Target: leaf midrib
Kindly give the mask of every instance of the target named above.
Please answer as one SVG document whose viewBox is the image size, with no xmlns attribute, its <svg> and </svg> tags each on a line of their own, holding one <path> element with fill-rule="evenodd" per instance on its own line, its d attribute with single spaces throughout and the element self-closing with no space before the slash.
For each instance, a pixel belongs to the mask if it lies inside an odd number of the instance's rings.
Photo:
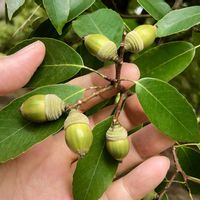
<svg viewBox="0 0 200 200">
<path fill-rule="evenodd" d="M 103 34 L 103 33 L 98 27 L 90 15 L 88 15 L 88 17 L 91 21 L 93 25 L 94 23 L 94 25 L 96 29 L 99 33 Z"/>
<path fill-rule="evenodd" d="M 183 19 L 181 18 L 175 22 L 178 22 L 173 24 L 172 25 L 172 26 L 167 26 L 167 31 L 169 28 L 172 29 L 174 28 L 174 26 L 177 26 L 177 23 L 182 23 L 183 22 L 187 19 L 188 20 L 189 18 L 189 20 L 199 15 L 200 17 L 200 12 L 198 13 L 196 13 L 196 14 L 189 17 L 188 18 L 186 17 Z M 178 16 L 180 17 L 180 10 L 178 10 L 177 13 Z M 166 31 L 163 29 L 163 31 L 158 31 L 162 33 L 163 32 L 165 32 L 166 34 Z M 200 22 L 197 22 L 192 25 L 199 24 Z M 185 30 L 185 25 L 183 29 L 180 30 Z M 167 33 L 171 33 L 171 31 L 168 31 Z"/>
<path fill-rule="evenodd" d="M 142 75 L 142 77 L 143 77 L 149 74 L 153 74 L 151 73 L 157 70 L 161 67 L 165 65 L 170 62 L 171 62 L 179 57 L 183 56 L 183 55 L 188 53 L 193 50 L 194 50 L 194 47 L 192 47 L 192 48 L 180 54 L 179 54 L 176 56 L 164 62 L 157 66 L 158 67 L 152 68 L 154 69 L 150 71 L 145 73 L 145 74 Z"/>
<path fill-rule="evenodd" d="M 162 104 L 163 103 L 158 100 L 160 99 L 158 99 L 148 90 L 141 84 L 138 82 L 136 83 L 141 87 L 151 96 L 152 96 L 152 98 L 156 100 L 161 106 L 163 106 L 164 109 L 178 122 L 186 131 L 192 135 L 193 135 L 191 131 L 185 127 L 183 123 L 176 118 L 177 117 L 172 114 L 174 113 L 171 113 L 171 112 L 166 106 Z"/>
<path fill-rule="evenodd" d="M 86 200 L 86 198 L 88 195 L 91 185 L 93 181 L 93 179 L 95 175 L 97 169 L 101 158 L 104 150 L 105 144 L 104 142 L 104 144 L 101 151 L 98 159 L 96 163 L 97 163 L 95 167 L 94 172 L 93 172 L 91 180 L 90 179 L 89 185 L 86 191 L 86 196 L 85 194 L 84 200 Z"/>
<path fill-rule="evenodd" d="M 32 123 L 30 122 L 26 124 L 19 129 L 18 129 L 10 135 L 7 137 L 5 137 L 1 142 L 0 140 L 0 144 L 1 144 L 11 137 L 15 135 L 20 131 Z"/>
</svg>

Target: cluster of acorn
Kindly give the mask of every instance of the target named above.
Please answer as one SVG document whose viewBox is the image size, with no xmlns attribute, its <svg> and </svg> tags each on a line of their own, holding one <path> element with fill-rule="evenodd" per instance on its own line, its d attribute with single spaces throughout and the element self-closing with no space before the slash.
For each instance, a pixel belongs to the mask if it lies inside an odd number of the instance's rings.
<svg viewBox="0 0 200 200">
<path fill-rule="evenodd" d="M 23 117 L 33 122 L 40 123 L 48 121 L 57 120 L 65 111 L 65 103 L 57 96 L 53 94 L 49 94 L 45 95 L 35 95 L 28 98 L 22 105 L 20 109 Z M 65 137 L 66 143 L 73 152 L 78 153 L 82 157 L 88 152 L 92 144 L 93 138 L 92 130 L 89 125 L 89 120 L 87 116 L 75 109 L 72 109 L 69 114 L 64 123 Z M 127 132 L 125 128 L 124 128 L 118 123 L 113 123 L 106 133 L 106 144 L 108 152 L 117 160 L 120 161 L 128 154 L 129 148 L 129 144 Z M 106 36 L 99 34 L 92 34 L 85 37 L 85 45 L 91 54 L 104 61 L 107 60 L 112 60 L 116 61 L 118 56 L 117 52 L 117 48 L 114 42 L 110 41 Z M 156 37 L 156 30 L 154 26 L 150 25 L 141 25 L 132 31 L 128 33 L 125 39 L 125 50 L 132 52 L 138 52 L 151 45 L 154 41 Z"/>
<path fill-rule="evenodd" d="M 116 44 L 110 40 L 105 36 L 101 34 L 91 34 L 89 35 L 84 37 L 86 47 L 91 54 L 95 56 L 100 60 L 105 61 L 117 61 L 118 57 L 117 50 L 118 50 Z M 127 52 L 137 53 L 150 46 L 154 41 L 156 37 L 156 27 L 152 25 L 141 25 L 139 26 L 138 26 L 133 30 L 127 34 L 125 38 L 124 47 Z"/>
<path fill-rule="evenodd" d="M 38 123 L 49 121 L 57 120 L 65 111 L 65 105 L 63 101 L 57 96 L 53 94 L 49 94 L 45 95 L 34 95 L 29 98 L 21 105 L 20 110 L 24 118 L 28 119 L 30 121 Z M 89 120 L 87 116 L 75 109 L 72 109 L 69 114 L 64 123 L 65 137 L 66 142 L 68 146 L 73 152 L 78 153 L 82 157 L 88 152 L 92 144 L 93 138 L 92 130 L 89 125 Z M 116 124 L 108 130 L 106 135 L 107 139 L 107 148 L 111 155 L 117 160 L 121 160 L 128 152 L 129 146 L 127 138 L 127 131 L 123 127 L 118 124 Z"/>
</svg>

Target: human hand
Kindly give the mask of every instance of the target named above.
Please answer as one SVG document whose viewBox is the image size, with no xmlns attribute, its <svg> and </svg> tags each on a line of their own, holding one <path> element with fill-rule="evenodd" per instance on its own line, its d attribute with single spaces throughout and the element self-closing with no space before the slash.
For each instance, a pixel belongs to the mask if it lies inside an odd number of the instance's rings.
<svg viewBox="0 0 200 200">
<path fill-rule="evenodd" d="M 73 200 L 72 189 L 72 178 L 76 165 L 77 156 L 66 146 L 62 130 L 60 133 L 49 137 L 41 143 L 36 145 L 27 152 L 16 159 L 0 165 L 0 193 L 1 199 L 6 200 Z M 156 128 L 151 125 L 147 125 L 129 137 L 131 145 L 130 150 L 128 155 L 119 166 L 117 172 L 116 177 L 130 170 L 128 174 L 114 182 L 102 196 L 100 200 L 135 200 L 140 199 L 155 188 L 164 178 L 169 167 L 169 162 L 168 158 L 161 156 L 154 156 L 172 145 L 173 141 L 166 136 L 159 132 Z M 22 87 L 27 83 L 42 61 L 45 53 L 45 47 L 41 42 L 37 42 L 10 56 L 1 58 L 0 63 L 0 95 L 4 95 Z M 124 127 L 128 130 L 138 125 L 147 119 L 138 101 L 136 96 L 132 96 L 127 99 L 125 106 L 120 115 L 119 120 Z M 105 85 L 106 81 L 94 73 L 77 78 L 68 83 L 87 88 L 94 85 Z M 137 67 L 132 64 L 123 64 L 121 77 L 126 79 L 135 80 L 139 79 L 139 72 Z M 110 115 L 114 107 L 109 106 L 90 117 L 90 124 L 93 126 Z M 116 94 L 116 90 L 111 90 L 85 104 L 81 108 L 82 112 L 86 110 L 103 100 Z M 101 69 L 101 73 L 114 78 L 114 66 L 110 66 L 105 68 Z M 123 86 L 127 87 L 131 86 L 130 82 L 123 81 Z M 89 95 L 91 91 L 87 91 L 85 95 Z"/>
</svg>

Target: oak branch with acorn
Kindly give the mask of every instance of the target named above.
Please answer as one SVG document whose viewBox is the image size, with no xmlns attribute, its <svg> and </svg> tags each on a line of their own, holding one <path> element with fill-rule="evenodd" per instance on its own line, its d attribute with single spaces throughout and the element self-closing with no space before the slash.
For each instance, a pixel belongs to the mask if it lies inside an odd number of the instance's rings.
<svg viewBox="0 0 200 200">
<path fill-rule="evenodd" d="M 115 159 L 121 162 L 128 153 L 129 149 L 129 144 L 127 130 L 122 126 L 118 120 L 118 117 L 125 101 L 128 96 L 128 91 L 121 87 L 121 83 L 120 74 L 125 51 L 135 53 L 137 53 L 150 46 L 154 41 L 156 37 L 156 27 L 151 25 L 140 25 L 126 35 L 124 32 L 120 48 L 118 50 L 115 43 L 108 39 L 105 35 L 99 34 L 91 34 L 84 37 L 84 43 L 89 52 L 100 60 L 103 61 L 114 61 L 116 69 L 116 79 L 111 79 L 103 75 L 98 73 L 101 77 L 111 82 L 106 88 L 110 89 L 114 87 L 117 88 L 120 95 L 116 108 L 116 112 L 114 113 L 113 122 L 108 130 L 106 134 L 106 146 L 108 151 L 113 157 Z M 40 123 L 47 121 L 57 120 L 62 114 L 62 113 L 69 112 L 64 124 L 65 136 L 66 143 L 73 152 L 78 153 L 82 157 L 88 152 L 92 144 L 93 138 L 92 131 L 89 125 L 88 117 L 79 111 L 78 109 L 81 104 L 85 102 L 84 99 L 79 101 L 73 105 L 65 105 L 63 101 L 57 96 L 53 94 L 44 95 L 38 94 L 27 99 L 21 106 L 20 110 L 24 118 L 33 122 Z M 97 96 L 106 91 L 104 87 L 97 94 L 90 96 L 89 99 Z"/>
</svg>

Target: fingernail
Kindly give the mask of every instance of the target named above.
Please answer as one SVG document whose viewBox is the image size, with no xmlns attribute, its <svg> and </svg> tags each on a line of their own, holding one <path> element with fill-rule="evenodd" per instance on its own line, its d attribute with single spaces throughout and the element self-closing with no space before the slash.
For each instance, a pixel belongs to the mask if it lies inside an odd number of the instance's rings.
<svg viewBox="0 0 200 200">
<path fill-rule="evenodd" d="M 36 48 L 37 45 L 41 43 L 39 40 L 35 42 L 30 44 L 27 46 L 23 48 L 15 53 L 13 54 L 15 55 L 19 56 L 18 55 L 26 54 L 26 53 L 31 51 Z"/>
</svg>

